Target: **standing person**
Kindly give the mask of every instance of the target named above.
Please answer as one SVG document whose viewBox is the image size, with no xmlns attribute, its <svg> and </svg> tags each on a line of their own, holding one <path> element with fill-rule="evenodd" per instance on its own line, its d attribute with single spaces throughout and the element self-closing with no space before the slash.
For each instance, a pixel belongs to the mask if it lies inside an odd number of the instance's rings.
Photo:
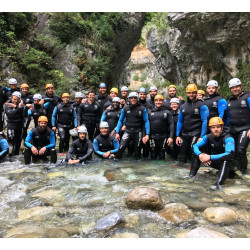
<svg viewBox="0 0 250 250">
<path fill-rule="evenodd" d="M 200 167 L 201 161 L 207 166 L 209 166 L 219 170 L 217 180 L 215 184 L 211 186 L 210 190 L 213 191 L 220 189 L 225 181 L 229 174 L 230 168 L 230 163 L 232 158 L 235 151 L 235 143 L 233 137 L 229 133 L 229 129 L 227 128 L 223 129 L 224 124 L 223 120 L 219 117 L 214 117 L 209 120 L 209 126 L 211 133 L 205 136 L 197 143 L 193 145 L 194 152 L 199 161 L 196 162 L 196 164 L 192 165 L 189 176 L 192 179 L 194 179 Z M 209 155 L 200 151 L 200 147 L 201 148 L 205 146 L 209 147 L 209 148 L 212 153 Z"/>
<path fill-rule="evenodd" d="M 141 104 L 143 106 L 148 110 L 152 108 L 154 107 L 149 103 L 149 101 L 147 99 L 147 92 L 145 88 L 143 87 L 142 87 L 138 90 L 139 104 Z"/>
<path fill-rule="evenodd" d="M 72 127 L 76 129 L 77 127 L 77 117 L 75 108 L 69 103 L 70 97 L 69 93 L 63 93 L 62 96 L 62 100 L 63 102 L 57 105 L 54 109 L 52 116 L 52 130 L 55 134 L 57 129 L 58 130 L 58 134 L 60 138 L 59 147 L 59 152 L 60 154 L 65 153 L 65 155 L 69 148 L 70 133 L 69 132 Z"/>
<path fill-rule="evenodd" d="M 75 100 L 73 104 L 71 105 L 76 109 L 76 113 L 78 113 L 78 110 L 81 103 L 83 99 L 83 94 L 80 92 L 76 92 L 75 95 Z"/>
<path fill-rule="evenodd" d="M 150 110 L 148 110 L 148 114 L 150 125 L 150 146 L 151 158 L 156 160 L 159 155 L 159 159 L 163 160 L 165 159 L 165 155 L 166 145 L 170 146 L 173 142 L 174 134 L 174 123 L 173 118 L 171 114 L 167 109 L 163 107 L 164 99 L 165 98 L 161 95 L 156 95 L 155 98 L 155 107 Z"/>
<path fill-rule="evenodd" d="M 95 101 L 95 91 L 91 90 L 88 93 L 88 98 L 86 102 L 81 104 L 79 107 L 77 117 L 77 121 L 78 127 L 82 125 L 83 125 L 87 128 L 88 132 L 88 136 L 91 141 L 93 141 L 96 131 L 96 127 L 99 126 L 100 119 L 102 114 L 102 110 L 100 105 Z"/>
<path fill-rule="evenodd" d="M 148 118 L 147 110 L 143 106 L 138 103 L 138 93 L 132 91 L 129 95 L 130 104 L 123 108 L 116 128 L 116 138 L 119 143 L 120 137 L 119 133 L 122 126 L 126 117 L 126 129 L 122 137 L 117 155 L 116 155 L 118 159 L 122 158 L 122 154 L 128 144 L 132 139 L 133 143 L 134 155 L 136 159 L 140 158 L 141 154 L 141 142 L 146 144 L 149 139 L 150 129 L 150 124 Z M 145 126 L 146 135 L 142 139 L 142 134 L 143 126 Z"/>
<path fill-rule="evenodd" d="M 4 111 L 3 107 L 4 103 L 8 100 L 7 92 L 11 90 L 10 89 L 4 86 L 0 86 L 0 131 L 4 130 L 3 129 L 3 123 L 4 125 L 3 116 L 3 109 Z"/>
<path fill-rule="evenodd" d="M 47 110 L 48 123 L 48 127 L 51 128 L 52 128 L 52 124 L 51 122 L 52 116 L 54 109 L 58 104 L 62 102 L 62 99 L 58 96 L 54 94 L 54 88 L 53 84 L 49 84 L 51 83 L 47 84 L 46 84 L 45 88 L 46 92 L 45 93 L 42 97 L 43 98 L 45 103 L 49 102 L 50 104 Z"/>
<path fill-rule="evenodd" d="M 7 155 L 9 152 L 9 146 L 3 131 L 1 132 L 0 133 L 0 162 L 4 160 L 4 159 Z"/>
<path fill-rule="evenodd" d="M 109 134 L 111 135 L 115 135 L 115 128 L 117 124 L 121 113 L 120 102 L 120 98 L 118 97 L 114 97 L 112 100 L 112 106 L 110 109 L 106 109 L 103 113 L 101 118 L 101 122 L 107 121 L 106 122 L 108 123 L 109 127 Z"/>
<path fill-rule="evenodd" d="M 234 78 L 229 81 L 229 87 L 232 94 L 228 99 L 229 121 L 230 133 L 234 139 L 236 144 L 236 149 L 234 159 L 237 164 L 239 169 L 243 174 L 247 174 L 247 169 L 248 161 L 246 153 L 249 144 L 250 134 L 250 93 L 243 91 L 241 82 L 238 78 Z"/>
<path fill-rule="evenodd" d="M 40 116 L 38 120 L 38 126 L 30 131 L 29 132 L 26 138 L 25 142 L 26 148 L 24 152 L 24 158 L 25 164 L 30 164 L 31 160 L 31 156 L 32 157 L 32 161 L 49 156 L 50 156 L 50 163 L 56 164 L 57 158 L 55 146 L 55 135 L 53 131 L 47 126 L 48 122 L 48 120 L 46 116 Z"/>
<path fill-rule="evenodd" d="M 21 90 L 18 86 L 17 88 L 17 80 L 15 78 L 11 78 L 10 80 L 9 78 L 9 83 L 8 81 L 10 89 L 6 94 L 9 100 L 12 98 L 12 94 L 15 92 L 21 92 Z"/>
<path fill-rule="evenodd" d="M 93 147 L 93 145 L 91 141 L 86 138 L 87 134 L 87 128 L 84 126 L 80 126 L 78 129 L 78 139 L 72 142 L 72 143 L 66 157 L 62 162 L 62 164 L 66 164 L 65 163 L 72 165 L 82 163 L 80 164 L 84 164 L 87 161 L 92 159 Z"/>
<path fill-rule="evenodd" d="M 10 145 L 10 156 L 14 154 L 14 155 L 18 155 L 19 153 L 20 148 L 22 139 L 23 126 L 24 122 L 24 107 L 23 102 L 21 99 L 21 93 L 16 91 L 12 94 L 11 101 L 5 104 L 5 113 L 7 117 L 7 135 L 8 141 Z"/>
<path fill-rule="evenodd" d="M 186 88 L 187 97 L 187 101 L 181 105 L 177 125 L 176 138 L 176 142 L 177 146 L 181 145 L 179 157 L 179 161 L 183 162 L 187 162 L 187 156 L 192 153 L 192 148 L 193 144 L 202 139 L 202 137 L 206 135 L 207 131 L 207 120 L 209 116 L 209 111 L 207 107 L 202 100 L 197 100 L 197 86 L 194 84 L 189 84 Z M 197 158 L 192 154 L 191 165 L 192 166 L 196 164 Z M 180 136 L 181 133 L 181 138 Z"/>
<path fill-rule="evenodd" d="M 158 90 L 156 86 L 152 86 L 152 88 L 151 86 L 149 91 L 150 97 L 151 98 L 147 101 L 152 105 L 150 106 L 154 107 L 154 99 L 157 94 L 158 94 Z"/>
<path fill-rule="evenodd" d="M 198 90 L 197 93 L 197 99 L 198 99 L 202 100 L 205 96 L 205 91 L 203 90 Z"/>
<path fill-rule="evenodd" d="M 111 99 L 107 92 L 107 85 L 104 83 L 100 83 L 99 86 L 99 92 L 95 97 L 95 101 L 101 106 L 102 112 L 104 109 L 103 107 L 104 105 L 107 101 L 111 100 Z"/>
<path fill-rule="evenodd" d="M 111 87 L 110 94 L 110 98 L 103 106 L 103 110 L 104 112 L 107 108 L 112 106 L 112 100 L 114 97 L 118 97 L 118 89 L 114 87 L 112 89 Z"/>
<path fill-rule="evenodd" d="M 109 135 L 109 124 L 105 121 L 100 123 L 100 134 L 94 139 L 93 144 L 94 151 L 97 156 L 101 158 L 115 158 L 115 154 L 116 154 L 119 148 L 119 144 L 115 138 L 114 134 L 113 136 Z"/>
<path fill-rule="evenodd" d="M 175 85 L 170 85 L 168 88 L 168 96 L 165 101 L 164 103 L 164 107 L 168 108 L 166 109 L 170 111 L 171 111 L 170 102 L 172 98 L 178 98 L 180 102 L 180 104 L 181 106 L 184 102 L 183 98 L 180 96 L 177 97 L 177 89 Z"/>
<path fill-rule="evenodd" d="M 123 86 L 121 89 L 121 98 L 120 103 L 122 106 L 122 108 L 127 105 L 129 105 L 129 101 L 128 94 L 129 96 L 129 91 L 127 86 Z"/>
<path fill-rule="evenodd" d="M 227 109 L 228 109 L 226 100 L 221 97 L 217 92 L 218 86 L 218 82 L 214 80 L 210 80 L 207 84 L 207 90 L 206 88 L 207 93 L 207 97 L 203 97 L 204 103 L 208 108 L 209 110 L 209 118 L 215 117 L 219 117 L 224 120 L 224 122 L 228 119 L 226 118 L 227 114 Z M 224 124 L 227 125 L 229 124 Z"/>
</svg>

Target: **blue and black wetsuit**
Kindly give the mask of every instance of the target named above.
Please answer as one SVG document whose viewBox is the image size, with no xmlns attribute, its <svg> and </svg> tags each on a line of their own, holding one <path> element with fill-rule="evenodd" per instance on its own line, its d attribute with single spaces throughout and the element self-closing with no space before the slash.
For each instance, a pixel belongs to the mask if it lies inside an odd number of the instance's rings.
<svg viewBox="0 0 250 250">
<path fill-rule="evenodd" d="M 38 125 L 37 127 L 31 130 L 28 134 L 25 141 L 26 148 L 24 154 L 25 165 L 26 164 L 30 164 L 31 160 L 31 155 L 33 160 L 34 159 L 42 157 L 42 158 L 50 155 L 50 162 L 52 163 L 56 163 L 57 159 L 56 151 L 55 146 L 55 135 L 53 131 L 48 127 L 45 128 L 47 129 L 41 129 Z M 46 151 L 45 151 L 44 155 L 40 156 L 41 155 L 33 155 L 31 149 L 32 146 L 36 147 L 38 151 L 39 150 L 44 147 L 46 147 Z"/>
<path fill-rule="evenodd" d="M 112 109 L 106 110 L 104 111 L 102 115 L 100 123 L 101 122 L 106 121 L 109 125 L 109 133 L 111 133 L 114 129 L 115 131 L 115 128 L 117 124 L 121 113 L 121 109 L 119 107 L 116 109 L 113 107 L 110 108 Z"/>
<path fill-rule="evenodd" d="M 219 170 L 218 177 L 216 183 L 216 185 L 222 185 L 228 176 L 230 169 L 230 163 L 233 157 L 235 150 L 235 143 L 233 138 L 229 133 L 228 134 L 229 130 L 228 128 L 224 128 L 220 137 L 214 137 L 211 133 L 205 136 L 197 143 L 193 145 L 193 149 L 195 154 L 197 158 L 202 152 L 200 151 L 202 147 L 206 146 L 210 149 L 211 153 L 210 158 L 212 163 L 210 166 Z M 195 176 L 197 173 L 199 169 L 200 165 L 200 160 L 199 163 L 195 165 L 191 166 L 190 175 L 191 176 Z"/>
<path fill-rule="evenodd" d="M 7 97 L 10 102 L 13 93 L 17 91 L 18 92 L 22 93 L 20 88 L 18 87 L 15 89 L 9 89 L 11 88 L 7 89 L 10 90 L 6 92 Z"/>
<path fill-rule="evenodd" d="M 132 139 L 133 143 L 133 147 L 135 156 L 135 158 L 140 158 L 141 154 L 141 147 L 142 141 L 141 143 L 143 128 L 144 125 L 145 127 L 145 134 L 148 135 L 150 134 L 150 124 L 148 118 L 147 110 L 141 104 L 133 105 L 130 104 L 125 107 L 122 110 L 118 123 L 116 127 L 116 133 L 119 133 L 121 128 L 122 127 L 124 123 L 124 119 L 126 119 L 125 126 L 126 124 L 126 129 L 121 139 L 120 145 L 117 154 L 117 158 L 122 158 L 122 154 L 126 147 Z"/>
<path fill-rule="evenodd" d="M 198 139 L 206 135 L 207 131 L 207 122 L 209 115 L 209 111 L 207 107 L 202 100 L 197 100 L 193 102 L 187 97 L 187 101 L 180 107 L 178 121 L 177 123 L 176 136 L 181 136 L 182 142 L 180 149 L 179 158 L 180 162 L 187 162 L 188 155 L 192 156 L 192 146 L 196 143 Z M 192 157 L 192 164 L 196 164 L 196 158 Z"/>
<path fill-rule="evenodd" d="M 238 100 L 234 95 L 230 96 L 228 100 L 229 120 L 230 133 L 234 139 L 236 144 L 236 150 L 234 159 L 242 173 L 246 173 L 247 169 L 248 161 L 246 153 L 249 143 L 249 138 L 246 136 L 250 128 L 250 93 L 243 91 Z"/>
<path fill-rule="evenodd" d="M 9 146 L 5 136 L 0 132 L 0 161 L 2 161 L 7 155 L 9 151 Z"/>
<path fill-rule="evenodd" d="M 103 155 L 110 150 L 111 154 L 116 154 L 119 148 L 119 144 L 115 138 L 115 136 L 105 135 L 100 134 L 94 139 L 93 144 L 93 146 L 95 154 L 100 157 L 103 158 Z"/>
</svg>

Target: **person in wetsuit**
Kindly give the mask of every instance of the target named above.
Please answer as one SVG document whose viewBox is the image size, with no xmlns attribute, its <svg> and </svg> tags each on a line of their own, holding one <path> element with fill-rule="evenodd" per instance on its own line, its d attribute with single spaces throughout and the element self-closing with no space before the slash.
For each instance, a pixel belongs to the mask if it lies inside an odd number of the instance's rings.
<svg viewBox="0 0 250 250">
<path fill-rule="evenodd" d="M 209 116 L 209 111 L 207 107 L 202 100 L 197 100 L 197 86 L 194 84 L 189 84 L 186 88 L 187 97 L 187 101 L 181 105 L 177 124 L 176 137 L 176 142 L 177 146 L 182 146 L 180 147 L 179 160 L 181 162 L 187 162 L 188 155 L 192 155 L 191 161 L 191 165 L 196 164 L 198 160 L 192 153 L 192 148 L 193 144 L 202 139 L 202 137 L 206 135 L 207 131 L 207 120 Z"/>
<path fill-rule="evenodd" d="M 79 107 L 77 117 L 77 121 L 78 127 L 82 125 L 83 125 L 87 128 L 88 132 L 88 136 L 91 141 L 93 141 L 96 131 L 96 127 L 99 126 L 100 119 L 102 114 L 102 110 L 100 105 L 95 101 L 95 92 L 91 89 L 88 93 L 88 100 L 84 103 L 82 103 Z"/>
<path fill-rule="evenodd" d="M 146 108 L 148 110 L 152 108 L 153 108 L 153 104 L 152 106 L 147 99 L 147 92 L 145 88 L 143 87 L 142 87 L 138 90 L 139 104 L 140 104 Z"/>
<path fill-rule="evenodd" d="M 129 101 L 128 94 L 129 96 L 129 91 L 127 86 L 123 86 L 121 89 L 121 96 L 120 103 L 122 106 L 122 108 L 126 106 L 127 105 L 129 105 Z"/>
<path fill-rule="evenodd" d="M 2 162 L 8 154 L 9 152 L 9 146 L 3 131 L 1 132 L 0 133 L 0 162 Z"/>
<path fill-rule="evenodd" d="M 151 159 L 156 159 L 159 155 L 159 159 L 163 160 L 165 159 L 165 155 L 166 145 L 170 146 L 173 142 L 174 134 L 174 123 L 173 118 L 171 114 L 167 109 L 163 107 L 164 99 L 165 98 L 161 95 L 156 95 L 155 98 L 155 107 L 150 110 L 148 110 L 148 114 L 150 125 L 150 145 Z"/>
<path fill-rule="evenodd" d="M 112 100 L 114 97 L 118 97 L 118 89 L 114 87 L 110 90 L 110 98 L 103 106 L 103 111 L 105 111 L 108 107 L 108 109 L 111 108 L 112 104 Z"/>
<path fill-rule="evenodd" d="M 149 98 L 148 102 L 152 107 L 154 107 L 154 99 L 157 94 L 158 94 L 158 90 L 156 86 L 151 86 L 149 92 L 150 96 L 150 100 Z"/>
<path fill-rule="evenodd" d="M 115 158 L 115 154 L 116 154 L 119 148 L 119 144 L 115 138 L 114 134 L 113 136 L 109 135 L 109 124 L 105 121 L 100 123 L 100 134 L 94 139 L 93 144 L 94 151 L 97 156 L 101 158 Z"/>
<path fill-rule="evenodd" d="M 104 104 L 110 100 L 111 100 L 111 98 L 107 93 L 107 85 L 104 83 L 100 83 L 99 86 L 99 93 L 95 96 L 95 100 L 101 107 L 102 111 L 104 111 L 104 107 L 103 109 Z"/>
<path fill-rule="evenodd" d="M 211 133 L 205 136 L 197 143 L 193 145 L 193 149 L 196 156 L 200 160 L 195 163 L 197 164 L 191 166 L 189 177 L 192 179 L 194 179 L 200 167 L 201 161 L 204 165 L 212 167 L 219 170 L 217 180 L 215 184 L 210 187 L 210 190 L 213 191 L 220 189 L 223 184 L 228 176 L 229 175 L 231 159 L 232 159 L 235 151 L 235 143 L 233 137 L 229 133 L 229 129 L 225 127 L 223 130 L 224 122 L 220 117 L 214 117 L 209 120 L 209 126 Z M 206 154 L 201 152 L 201 148 L 205 146 L 209 147 L 210 151 L 211 151 L 211 155 Z"/>
<path fill-rule="evenodd" d="M 3 110 L 4 110 L 3 108 L 4 104 L 8 99 L 7 92 L 11 90 L 10 89 L 4 86 L 0 86 L 0 131 L 4 130 L 3 129 L 4 122 L 3 115 Z"/>
<path fill-rule="evenodd" d="M 197 99 L 198 99 L 202 100 L 205 96 L 205 91 L 200 89 L 200 90 L 197 91 Z"/>
<path fill-rule="evenodd" d="M 9 101 L 11 100 L 12 96 L 13 93 L 16 92 L 20 92 L 21 94 L 21 90 L 18 86 L 17 88 L 17 80 L 15 78 L 11 78 L 10 80 L 9 78 L 8 84 L 9 82 L 9 87 L 10 87 L 8 92 L 6 92 L 7 97 Z"/>
<path fill-rule="evenodd" d="M 93 147 L 93 145 L 91 141 L 87 139 L 86 138 L 87 132 L 87 128 L 84 126 L 80 126 L 78 129 L 78 139 L 72 142 L 72 143 L 66 157 L 62 162 L 61 164 L 65 164 L 66 163 L 71 165 L 74 164 L 79 164 L 79 163 L 83 164 L 87 161 L 92 159 Z"/>
<path fill-rule="evenodd" d="M 48 118 L 45 116 L 40 116 L 38 120 L 38 126 L 30 131 L 29 132 L 25 140 L 25 143 L 26 147 L 24 153 L 24 158 L 25 164 L 30 164 L 32 157 L 32 161 L 34 161 L 42 158 L 43 159 L 47 157 L 48 156 L 50 156 L 50 163 L 51 163 L 55 164 L 57 160 L 57 156 L 55 146 L 55 135 L 53 131 L 47 126 L 48 122 Z"/>
<path fill-rule="evenodd" d="M 134 92 L 129 93 L 130 104 L 123 108 L 116 128 L 116 138 L 119 143 L 120 137 L 119 132 L 124 123 L 124 119 L 126 118 L 126 123 L 125 121 L 126 129 L 121 140 L 120 144 L 119 149 L 116 156 L 118 159 L 122 158 L 122 154 L 129 142 L 132 140 L 133 142 L 134 155 L 136 159 L 140 158 L 141 154 L 141 143 L 146 144 L 149 139 L 150 129 L 150 125 L 146 108 L 138 103 L 138 93 Z M 143 126 L 145 126 L 145 135 L 142 139 L 142 134 Z"/>
<path fill-rule="evenodd" d="M 170 85 L 168 88 L 168 96 L 164 102 L 164 107 L 168 109 L 167 110 L 171 111 L 170 102 L 172 98 L 178 98 L 180 102 L 180 104 L 181 106 L 184 102 L 183 98 L 180 96 L 177 97 L 177 89 L 175 85 Z"/>
<path fill-rule="evenodd" d="M 70 132 L 69 132 L 71 128 L 77 128 L 77 117 L 75 108 L 69 103 L 70 97 L 69 93 L 64 93 L 63 92 L 62 97 L 63 102 L 57 105 L 54 109 L 52 116 L 52 130 L 55 134 L 57 129 L 58 133 L 58 134 L 60 138 L 59 147 L 59 152 L 60 154 L 65 153 L 65 155 L 69 148 Z"/>
<path fill-rule="evenodd" d="M 232 94 L 228 99 L 228 109 L 229 113 L 228 117 L 228 121 L 230 129 L 230 133 L 234 139 L 236 144 L 236 148 L 234 158 L 234 162 L 238 167 L 242 174 L 247 174 L 247 169 L 248 163 L 247 154 L 246 152 L 249 144 L 250 134 L 250 93 L 243 91 L 241 82 L 238 78 L 234 78 L 229 81 L 229 87 Z"/>
</svg>

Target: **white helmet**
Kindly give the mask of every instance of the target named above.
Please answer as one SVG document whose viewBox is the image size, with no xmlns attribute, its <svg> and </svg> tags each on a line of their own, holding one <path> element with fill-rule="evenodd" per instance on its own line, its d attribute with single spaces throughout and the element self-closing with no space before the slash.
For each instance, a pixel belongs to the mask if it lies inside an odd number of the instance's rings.
<svg viewBox="0 0 250 250">
<path fill-rule="evenodd" d="M 121 88 L 121 91 L 128 91 L 128 87 L 124 86 Z"/>
<path fill-rule="evenodd" d="M 138 100 L 138 93 L 136 92 L 132 92 L 130 93 L 128 98 L 136 97 Z"/>
<path fill-rule="evenodd" d="M 154 90 L 158 91 L 156 90 L 158 90 L 156 86 L 151 86 L 149 91 Z"/>
<path fill-rule="evenodd" d="M 210 80 L 207 84 L 207 86 L 211 86 L 218 87 L 218 82 L 215 80 Z"/>
<path fill-rule="evenodd" d="M 9 78 L 9 82 L 10 86 L 12 84 L 17 84 L 17 80 L 15 78 L 11 78 L 10 80 Z"/>
<path fill-rule="evenodd" d="M 234 78 L 230 80 L 229 83 L 229 88 L 230 88 L 241 85 L 241 81 L 237 78 Z"/>
<path fill-rule="evenodd" d="M 87 128 L 84 126 L 80 126 L 78 130 L 78 133 L 87 133 Z"/>
<path fill-rule="evenodd" d="M 83 94 L 80 92 L 76 92 L 75 94 L 75 98 L 83 98 Z"/>
<path fill-rule="evenodd" d="M 75 129 L 71 129 L 69 132 L 71 136 L 75 137 L 78 136 L 78 131 Z"/>
<path fill-rule="evenodd" d="M 118 97 L 114 97 L 112 100 L 112 102 L 120 102 L 120 98 Z"/>
<path fill-rule="evenodd" d="M 33 97 L 33 99 L 37 99 L 41 100 L 42 99 L 42 95 L 40 94 L 35 94 Z"/>
<path fill-rule="evenodd" d="M 100 123 L 100 128 L 109 128 L 109 124 L 105 121 L 104 121 Z"/>
<path fill-rule="evenodd" d="M 13 92 L 12 96 L 15 96 L 19 98 L 20 100 L 21 96 L 21 93 L 17 91 L 16 91 L 14 92 Z"/>
<path fill-rule="evenodd" d="M 175 103 L 179 104 L 180 102 L 181 101 L 177 98 L 172 98 L 170 101 L 170 103 Z"/>
</svg>

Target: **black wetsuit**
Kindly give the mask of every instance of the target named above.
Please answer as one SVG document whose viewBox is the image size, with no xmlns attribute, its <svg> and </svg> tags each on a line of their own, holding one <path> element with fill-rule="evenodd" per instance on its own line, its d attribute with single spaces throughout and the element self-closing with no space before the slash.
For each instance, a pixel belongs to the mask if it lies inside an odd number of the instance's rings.
<svg viewBox="0 0 250 250">
<path fill-rule="evenodd" d="M 171 99 L 167 98 L 166 99 L 164 102 L 164 106 L 167 110 L 171 111 L 170 103 Z M 180 106 L 185 103 L 184 100 L 179 100 L 180 102 L 179 106 L 180 104 Z M 173 98 L 177 98 L 176 95 L 175 97 L 171 97 Z"/>
<path fill-rule="evenodd" d="M 22 93 L 20 88 L 18 87 L 15 89 L 11 89 L 7 92 L 6 93 L 8 100 L 11 100 L 12 94 L 17 91 L 18 92 Z"/>
<path fill-rule="evenodd" d="M 111 133 L 115 128 L 117 124 L 121 113 L 121 109 L 120 108 L 114 109 L 114 107 L 111 107 L 111 109 L 107 110 L 104 111 L 101 118 L 101 122 L 106 121 L 109 125 L 109 133 Z"/>
<path fill-rule="evenodd" d="M 3 107 L 4 103 L 8 100 L 7 91 L 5 86 L 0 86 L 0 131 L 4 130 L 3 129 Z"/>
<path fill-rule="evenodd" d="M 111 97 L 108 95 L 107 94 L 104 96 L 100 94 L 98 94 L 95 96 L 95 100 L 101 107 L 102 111 L 106 110 L 104 108 L 104 104 L 108 101 L 110 100 L 111 102 Z M 112 106 L 112 103 L 111 104 Z"/>
<path fill-rule="evenodd" d="M 174 138 L 174 121 L 172 116 L 170 112 L 165 108 L 164 107 L 158 108 L 155 107 L 150 110 L 148 110 L 148 115 L 150 123 L 150 146 L 151 158 L 156 159 L 158 155 L 160 159 L 165 159 L 165 155 L 166 143 L 168 138 Z"/>
<path fill-rule="evenodd" d="M 38 125 L 38 118 L 41 116 L 47 116 L 47 112 L 45 107 L 43 105 L 39 104 L 33 104 L 33 108 L 30 110 L 29 111 L 26 107 L 26 110 L 29 116 L 33 116 L 33 118 L 35 126 L 36 128 Z"/>
</svg>

